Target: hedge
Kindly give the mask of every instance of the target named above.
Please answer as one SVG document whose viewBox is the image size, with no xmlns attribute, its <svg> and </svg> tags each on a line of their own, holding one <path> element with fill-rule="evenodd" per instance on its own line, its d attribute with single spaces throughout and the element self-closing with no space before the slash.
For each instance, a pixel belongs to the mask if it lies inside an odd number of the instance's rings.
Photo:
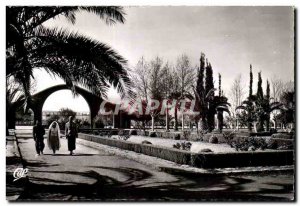
<svg viewBox="0 0 300 206">
<path fill-rule="evenodd" d="M 79 138 L 90 141 L 102 144 L 119 148 L 125 150 L 133 151 L 139 153 L 160 158 L 174 162 L 179 164 L 183 164 L 192 166 L 200 168 L 215 168 L 238 167 L 263 166 L 269 166 L 290 165 L 294 164 L 294 159 L 293 150 L 269 151 L 242 152 L 222 153 L 194 153 L 187 151 L 170 148 L 154 145 L 141 144 L 129 142 L 123 140 L 119 140 L 102 137 L 98 136 L 79 133 Z"/>
</svg>

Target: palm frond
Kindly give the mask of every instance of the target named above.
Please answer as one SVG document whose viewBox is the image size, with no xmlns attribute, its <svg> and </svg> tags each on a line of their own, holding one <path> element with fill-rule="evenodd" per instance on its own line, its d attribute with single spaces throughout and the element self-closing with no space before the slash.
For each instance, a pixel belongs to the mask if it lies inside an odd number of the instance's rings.
<svg viewBox="0 0 300 206">
<path fill-rule="evenodd" d="M 91 13 L 93 13 L 102 19 L 104 19 L 108 25 L 114 24 L 118 22 L 120 23 L 124 23 L 125 22 L 125 18 L 124 17 L 126 14 L 123 9 L 123 7 L 117 6 L 103 6 L 99 7 L 95 6 L 82 7 L 84 6 L 78 8 L 81 10 L 87 11 Z"/>
<path fill-rule="evenodd" d="M 46 71 L 57 75 L 64 79 L 68 85 L 80 84 L 86 87 L 96 94 L 99 95 L 105 95 L 108 87 L 107 81 L 119 90 L 122 96 L 127 95 L 132 93 L 131 88 L 131 82 L 128 76 L 126 63 L 128 62 L 107 45 L 76 33 L 69 32 L 61 29 L 48 29 L 40 26 L 35 33 L 36 37 L 33 41 L 37 45 L 31 52 L 32 64 L 36 67 L 43 67 L 48 68 Z"/>
<path fill-rule="evenodd" d="M 230 116 L 231 114 L 228 108 L 226 107 L 219 106 L 221 107 L 217 107 L 216 110 L 219 111 L 225 112 L 229 114 Z"/>
<path fill-rule="evenodd" d="M 211 88 L 213 89 L 210 89 L 207 93 L 205 98 L 207 99 L 208 98 L 212 96 L 215 90 L 216 92 L 216 89 L 215 88 Z"/>
</svg>

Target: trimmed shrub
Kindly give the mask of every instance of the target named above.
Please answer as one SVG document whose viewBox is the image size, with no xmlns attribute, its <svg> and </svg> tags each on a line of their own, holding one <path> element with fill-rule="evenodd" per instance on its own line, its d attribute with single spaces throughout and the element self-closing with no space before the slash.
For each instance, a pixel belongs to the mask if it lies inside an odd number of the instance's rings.
<svg viewBox="0 0 300 206">
<path fill-rule="evenodd" d="M 190 139 L 191 135 L 191 131 L 183 131 L 182 135 L 183 137 L 183 139 L 188 140 Z"/>
<path fill-rule="evenodd" d="M 138 133 L 138 135 L 143 136 L 147 136 L 144 130 L 139 130 Z"/>
<path fill-rule="evenodd" d="M 181 149 L 184 150 L 190 151 L 192 144 L 193 143 L 187 142 L 182 142 L 181 145 Z"/>
<path fill-rule="evenodd" d="M 227 144 L 231 145 L 231 144 L 235 137 L 235 133 L 233 132 L 225 132 L 224 131 L 223 136 Z"/>
<path fill-rule="evenodd" d="M 267 148 L 270 149 L 275 149 L 273 150 L 278 149 L 278 142 L 276 140 L 272 139 L 268 142 Z"/>
<path fill-rule="evenodd" d="M 150 132 L 149 135 L 149 137 L 157 137 L 157 136 L 156 132 Z"/>
<path fill-rule="evenodd" d="M 259 149 L 263 150 L 267 149 L 267 143 L 265 139 L 256 137 L 251 137 L 247 138 L 240 138 L 229 143 L 229 145 L 237 151 L 255 151 Z"/>
<path fill-rule="evenodd" d="M 181 144 L 179 143 L 177 143 L 173 145 L 173 148 L 178 149 L 182 148 L 181 147 Z"/>
<path fill-rule="evenodd" d="M 209 139 L 209 143 L 216 144 L 218 144 L 218 138 L 216 136 L 212 135 Z"/>
<path fill-rule="evenodd" d="M 278 150 L 288 150 L 293 149 L 293 145 L 291 144 L 284 144 L 286 145 L 282 145 L 278 147 Z"/>
<path fill-rule="evenodd" d="M 203 148 L 205 149 L 201 149 L 200 152 L 208 153 L 213 152 L 212 150 L 208 148 Z"/>
<path fill-rule="evenodd" d="M 175 134 L 174 139 L 175 140 L 180 140 L 180 134 Z"/>
<path fill-rule="evenodd" d="M 256 132 L 250 133 L 250 136 L 270 136 L 273 134 L 271 132 L 267 132 L 263 131 L 264 132 L 260 132 L 254 133 Z"/>
<path fill-rule="evenodd" d="M 142 144 L 152 144 L 152 143 L 146 140 L 142 141 Z"/>
<path fill-rule="evenodd" d="M 203 141 L 204 139 L 204 137 L 207 132 L 208 131 L 199 131 L 197 132 L 198 138 L 196 138 L 200 141 Z"/>
<path fill-rule="evenodd" d="M 135 130 L 130 130 L 129 134 L 132 135 L 137 135 L 137 131 Z"/>
<path fill-rule="evenodd" d="M 190 151 L 192 144 L 193 143 L 187 142 L 183 142 L 181 143 L 177 143 L 173 145 L 173 148 L 178 149 L 189 151 Z"/>
<path fill-rule="evenodd" d="M 126 140 L 125 141 L 130 138 L 130 136 L 129 131 L 128 131 L 121 129 L 118 131 L 118 138 L 122 140 Z"/>
</svg>

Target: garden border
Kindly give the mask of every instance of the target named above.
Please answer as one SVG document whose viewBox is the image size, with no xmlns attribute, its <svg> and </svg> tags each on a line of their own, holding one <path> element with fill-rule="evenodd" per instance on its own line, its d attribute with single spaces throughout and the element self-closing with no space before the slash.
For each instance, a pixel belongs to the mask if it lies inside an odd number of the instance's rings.
<svg viewBox="0 0 300 206">
<path fill-rule="evenodd" d="M 78 137 L 82 139 L 102 144 L 119 148 L 125 150 L 133 151 L 139 153 L 160 158 L 174 162 L 178 164 L 182 164 L 200 168 L 218 168 L 241 167 L 268 166 L 273 166 L 294 165 L 294 150 L 268 151 L 243 152 L 223 153 L 194 153 L 187 151 L 180 150 L 172 148 L 168 148 L 160 146 L 143 144 L 134 143 L 122 140 L 112 139 L 111 138 L 79 133 Z"/>
</svg>

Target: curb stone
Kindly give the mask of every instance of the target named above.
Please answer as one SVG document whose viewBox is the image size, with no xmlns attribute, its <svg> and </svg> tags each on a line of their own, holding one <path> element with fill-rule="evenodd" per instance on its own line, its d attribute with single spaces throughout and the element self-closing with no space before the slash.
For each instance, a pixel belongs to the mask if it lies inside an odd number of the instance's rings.
<svg viewBox="0 0 300 206">
<path fill-rule="evenodd" d="M 170 161 L 138 153 L 131 151 L 125 151 L 118 148 L 113 147 L 77 138 L 77 143 L 96 149 L 100 149 L 105 151 L 111 154 L 121 156 L 148 166 L 157 170 L 172 174 L 185 175 L 200 176 L 198 175 L 213 176 L 236 175 L 247 174 L 276 173 L 280 173 L 293 172 L 294 170 L 294 165 L 288 166 L 279 166 L 257 167 L 231 168 L 202 169 L 200 168 L 192 167 L 188 165 L 180 165 Z"/>
</svg>

